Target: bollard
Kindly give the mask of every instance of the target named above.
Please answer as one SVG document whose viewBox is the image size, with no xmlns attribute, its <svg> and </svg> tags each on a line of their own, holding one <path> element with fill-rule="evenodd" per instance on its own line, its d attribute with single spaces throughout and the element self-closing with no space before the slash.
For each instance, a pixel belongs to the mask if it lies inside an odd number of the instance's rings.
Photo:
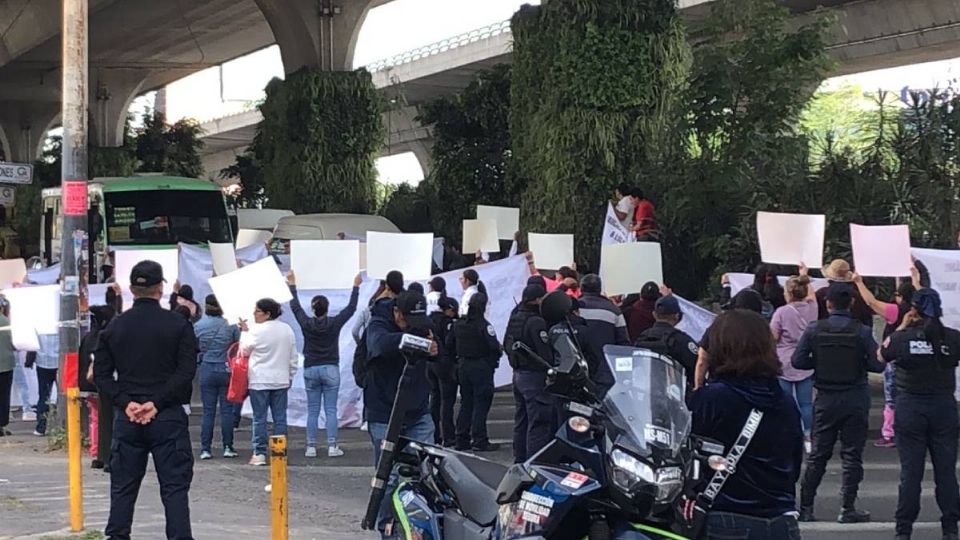
<svg viewBox="0 0 960 540">
<path fill-rule="evenodd" d="M 271 488 L 272 540 L 288 540 L 288 504 L 287 481 L 287 440 L 285 435 L 271 437 L 269 443 L 270 452 Z"/>
<path fill-rule="evenodd" d="M 81 532 L 83 527 L 82 472 L 81 456 L 82 452 L 80 403 L 79 388 L 70 386 L 67 390 L 67 432 L 68 454 L 68 471 L 70 510 L 70 527 L 73 532 Z"/>
</svg>

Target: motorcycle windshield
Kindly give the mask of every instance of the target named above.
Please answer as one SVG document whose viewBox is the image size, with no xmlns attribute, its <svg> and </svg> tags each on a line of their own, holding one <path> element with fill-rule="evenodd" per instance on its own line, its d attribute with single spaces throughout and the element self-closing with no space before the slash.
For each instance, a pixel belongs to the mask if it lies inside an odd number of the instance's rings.
<svg viewBox="0 0 960 540">
<path fill-rule="evenodd" d="M 615 378 L 615 384 L 606 395 L 604 404 L 611 421 L 622 429 L 627 440 L 617 443 L 631 447 L 642 456 L 648 456 L 656 450 L 672 455 L 677 453 L 690 431 L 691 418 L 684 399 L 686 384 L 683 368 L 670 359 L 647 349 L 608 345 L 604 347 L 605 357 Z"/>
</svg>

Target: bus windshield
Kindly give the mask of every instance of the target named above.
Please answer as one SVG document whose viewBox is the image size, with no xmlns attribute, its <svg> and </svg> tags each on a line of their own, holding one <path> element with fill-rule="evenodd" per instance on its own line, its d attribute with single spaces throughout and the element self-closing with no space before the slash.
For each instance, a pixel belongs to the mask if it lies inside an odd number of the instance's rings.
<svg viewBox="0 0 960 540">
<path fill-rule="evenodd" d="M 229 221 L 220 191 L 176 190 L 159 190 L 141 190 L 125 192 L 109 192 L 104 194 L 106 209 L 108 243 L 113 246 L 136 245 L 174 245 L 181 242 L 189 244 L 214 243 L 231 243 L 232 239 Z"/>
</svg>

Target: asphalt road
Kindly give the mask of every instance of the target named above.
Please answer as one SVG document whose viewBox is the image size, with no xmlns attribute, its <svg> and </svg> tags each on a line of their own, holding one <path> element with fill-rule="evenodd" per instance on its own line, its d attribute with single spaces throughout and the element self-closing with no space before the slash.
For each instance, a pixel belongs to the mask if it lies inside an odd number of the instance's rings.
<svg viewBox="0 0 960 540">
<path fill-rule="evenodd" d="M 372 471 L 372 449 L 367 434 L 356 429 L 343 430 L 341 446 L 347 454 L 341 458 L 304 458 L 303 453 L 303 429 L 292 429 L 289 463 L 290 535 L 292 539 L 354 540 L 375 537 L 359 529 Z M 21 422 L 10 424 L 16 436 L 0 438 L 0 538 L 39 538 L 39 534 L 63 529 L 68 522 L 65 453 L 47 451 L 46 441 L 31 435 L 33 425 Z M 249 454 L 249 420 L 244 421 L 245 429 L 237 434 L 237 446 L 242 458 L 197 461 L 191 496 L 191 513 L 197 539 L 228 540 L 270 537 L 269 495 L 264 488 L 269 482 L 269 468 L 256 468 L 245 465 Z M 822 522 L 802 525 L 804 539 L 865 539 L 893 538 L 893 515 L 896 503 L 899 468 L 896 450 L 873 448 L 872 443 L 880 427 L 882 399 L 875 395 L 871 426 L 871 440 L 865 454 L 866 469 L 859 506 L 873 513 L 872 524 L 841 525 L 834 522 L 839 508 L 840 458 L 836 455 L 822 484 L 815 511 Z M 148 471 L 138 503 L 133 538 L 162 538 L 164 520 L 155 475 Z M 86 523 L 89 528 L 103 529 L 109 509 L 109 477 L 104 473 L 89 469 L 89 460 L 84 457 L 84 484 Z M 490 432 L 494 441 L 505 443 L 502 449 L 487 456 L 505 462 L 510 461 L 509 438 L 512 431 L 512 395 L 498 392 L 490 418 Z M 939 514 L 933 496 L 932 473 L 928 473 L 923 492 L 922 508 L 914 539 L 940 539 Z M 198 416 L 191 417 L 195 449 L 198 441 Z"/>
</svg>

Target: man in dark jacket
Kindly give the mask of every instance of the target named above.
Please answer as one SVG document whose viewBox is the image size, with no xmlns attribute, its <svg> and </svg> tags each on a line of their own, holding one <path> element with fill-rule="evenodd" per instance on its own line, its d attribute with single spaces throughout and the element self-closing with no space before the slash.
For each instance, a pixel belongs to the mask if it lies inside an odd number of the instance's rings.
<svg viewBox="0 0 960 540">
<path fill-rule="evenodd" d="M 801 484 L 800 521 L 815 521 L 813 510 L 816 493 L 837 439 L 840 439 L 843 465 L 842 486 L 842 506 L 838 523 L 854 523 L 870 521 L 870 513 L 855 508 L 859 485 L 863 477 L 862 454 L 867 435 L 870 399 L 867 383 L 867 372 L 883 373 L 883 366 L 877 359 L 877 345 L 870 329 L 851 317 L 850 308 L 854 300 L 854 288 L 848 283 L 832 283 L 826 295 L 830 318 L 809 325 L 800 340 L 791 361 L 796 369 L 814 370 L 814 384 L 818 394 L 815 400 L 813 446 Z"/>
<path fill-rule="evenodd" d="M 592 341 L 601 345 L 622 345 L 627 347 L 630 343 L 625 320 L 619 308 L 610 300 L 602 295 L 602 283 L 600 277 L 595 274 L 587 274 L 581 280 L 580 284 L 581 296 L 578 300 L 580 316 L 586 321 Z"/>
<path fill-rule="evenodd" d="M 623 313 L 627 327 L 629 339 L 636 340 L 641 333 L 653 326 L 655 322 L 653 314 L 656 301 L 661 297 L 660 288 L 655 282 L 648 282 L 642 287 L 639 299 L 623 309 Z"/>
<path fill-rule="evenodd" d="M 449 350 L 445 345 L 447 336 L 451 332 L 458 310 L 457 301 L 443 295 L 437 302 L 438 310 L 429 315 L 433 324 L 435 339 L 438 343 L 439 353 L 436 361 L 428 363 L 427 374 L 430 385 L 430 409 L 434 424 L 434 442 L 451 448 L 455 443 L 454 408 L 457 400 L 456 357 L 455 351 Z"/>
<path fill-rule="evenodd" d="M 336 316 L 328 317 L 329 301 L 323 294 L 312 297 L 311 304 L 314 317 L 309 316 L 300 305 L 294 272 L 290 271 L 287 278 L 292 296 L 291 309 L 302 331 L 304 363 L 303 376 L 308 405 L 306 432 L 306 457 L 317 457 L 316 443 L 320 408 L 323 403 L 329 457 L 340 457 L 344 453 L 337 445 L 338 412 L 337 408 L 340 384 L 339 341 L 342 328 L 356 312 L 359 290 L 362 280 L 360 274 L 355 277 L 349 303 Z"/>
<path fill-rule="evenodd" d="M 111 458 L 111 508 L 105 534 L 110 539 L 129 539 L 137 496 L 146 469 L 148 454 L 153 456 L 166 517 L 166 537 L 180 539 L 192 539 L 188 495 L 193 473 L 193 459 L 186 414 L 181 405 L 189 404 L 197 362 L 197 341 L 191 324 L 179 314 L 162 309 L 159 302 L 163 294 L 163 268 L 154 261 L 144 261 L 134 266 L 130 279 L 134 302 L 133 308 L 113 320 L 101 334 L 94 361 L 94 376 L 97 387 L 109 397 L 117 411 L 113 441 L 116 446 Z"/>
<path fill-rule="evenodd" d="M 688 335 L 676 327 L 682 319 L 682 311 L 678 300 L 672 295 L 668 295 L 657 300 L 654 312 L 656 320 L 654 326 L 642 333 L 635 342 L 635 346 L 649 348 L 661 354 L 665 354 L 683 366 L 687 379 L 687 386 L 688 395 L 692 388 L 699 349 L 699 345 Z"/>
<path fill-rule="evenodd" d="M 395 299 L 385 298 L 377 301 L 371 309 L 371 320 L 367 328 L 368 368 L 364 397 L 369 433 L 374 446 L 375 465 L 379 460 L 382 441 L 386 434 L 387 427 L 405 364 L 405 359 L 399 347 L 404 334 L 408 333 L 423 337 L 433 337 L 432 324 L 426 313 L 426 301 L 423 295 L 411 292 L 403 292 Z M 406 409 L 400 435 L 413 440 L 429 443 L 433 442 L 434 426 L 429 407 L 429 385 L 426 375 L 426 362 L 419 362 L 412 368 L 414 384 L 409 388 L 403 388 Z M 434 356 L 437 351 L 434 341 Z"/>
<path fill-rule="evenodd" d="M 529 285 L 523 290 L 522 301 L 510 317 L 505 334 L 504 345 L 513 371 L 513 389 L 516 407 L 513 440 L 514 461 L 521 463 L 547 445 L 556 430 L 555 406 L 551 397 L 546 392 L 546 367 L 523 352 L 513 350 L 513 344 L 518 342 L 524 344 L 547 362 L 552 362 L 552 351 L 549 346 L 546 321 L 540 316 L 540 304 L 547 291 L 541 285 Z"/>
</svg>

